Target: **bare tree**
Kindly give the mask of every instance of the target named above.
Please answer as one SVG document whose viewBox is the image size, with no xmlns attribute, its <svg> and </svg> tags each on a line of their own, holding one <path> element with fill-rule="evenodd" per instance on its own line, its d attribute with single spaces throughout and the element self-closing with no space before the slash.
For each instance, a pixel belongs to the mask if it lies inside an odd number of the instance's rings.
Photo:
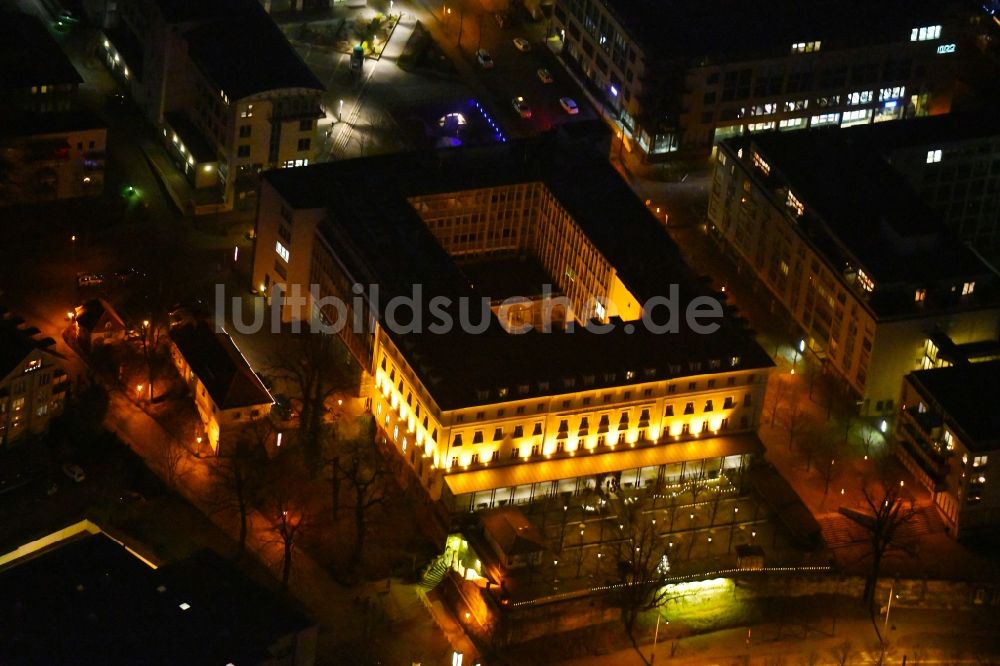
<svg viewBox="0 0 1000 666">
<path fill-rule="evenodd" d="M 342 485 L 348 496 L 348 505 L 351 509 L 354 526 L 354 541 L 349 559 L 349 568 L 353 571 L 359 563 L 362 555 L 369 521 L 372 511 L 387 504 L 391 487 L 391 473 L 386 455 L 379 450 L 375 438 L 374 422 L 369 418 L 366 426 L 359 438 L 335 443 L 334 472 L 342 478 Z"/>
<path fill-rule="evenodd" d="M 844 641 L 838 644 L 831 650 L 831 654 L 836 661 L 837 666 L 846 666 L 851 659 L 853 652 L 853 646 L 850 640 L 846 639 Z"/>
<path fill-rule="evenodd" d="M 614 545 L 614 555 L 617 572 L 617 587 L 615 597 L 626 633 L 636 651 L 646 664 L 650 663 L 638 646 L 635 636 L 635 625 L 640 613 L 660 607 L 668 598 L 668 592 L 665 586 L 670 567 L 667 546 L 658 538 L 653 520 L 645 516 L 643 500 L 621 502 L 618 508 L 620 534 Z"/>
<path fill-rule="evenodd" d="M 281 571 L 281 584 L 287 587 L 293 565 L 294 549 L 297 541 L 310 524 L 308 487 L 297 480 L 302 470 L 288 469 L 289 465 L 272 461 L 268 477 L 261 487 L 262 491 L 258 500 L 260 511 L 268 521 L 267 531 L 271 537 L 270 542 L 278 544 L 282 548 Z"/>
<path fill-rule="evenodd" d="M 189 453 L 180 440 L 169 435 L 157 453 L 157 465 L 164 481 L 170 488 L 176 488 L 184 474 L 183 465 L 185 458 Z"/>
<path fill-rule="evenodd" d="M 237 442 L 233 452 L 227 455 L 221 455 L 214 460 L 209 470 L 211 485 L 209 503 L 213 510 L 237 516 L 239 523 L 238 554 L 242 554 L 245 549 L 250 517 L 255 509 L 254 505 L 260 490 L 263 473 L 262 466 L 264 455 L 263 445 L 270 430 L 270 422 L 265 419 L 252 425 Z"/>
<path fill-rule="evenodd" d="M 314 475 L 321 469 L 323 445 L 331 433 L 327 422 L 328 404 L 336 392 L 352 388 L 356 382 L 357 369 L 342 342 L 335 336 L 305 331 L 294 336 L 294 342 L 276 353 L 274 373 L 290 382 L 302 406 L 300 418 L 299 440 L 302 445 L 307 472 Z"/>
<path fill-rule="evenodd" d="M 870 567 L 866 575 L 862 601 L 870 611 L 873 625 L 880 640 L 884 640 L 879 630 L 876 616 L 875 591 L 885 557 L 895 553 L 914 555 L 916 543 L 902 532 L 902 528 L 911 523 L 917 514 L 914 500 L 901 497 L 903 482 L 886 476 L 882 481 L 866 482 L 861 490 L 868 512 L 841 511 L 849 518 L 864 528 L 867 533 L 869 549 L 868 555 L 871 559 Z"/>
</svg>

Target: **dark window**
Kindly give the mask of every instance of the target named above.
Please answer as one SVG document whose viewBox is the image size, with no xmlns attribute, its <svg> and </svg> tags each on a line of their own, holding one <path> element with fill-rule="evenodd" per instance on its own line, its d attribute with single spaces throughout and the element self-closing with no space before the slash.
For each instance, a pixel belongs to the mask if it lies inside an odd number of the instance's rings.
<svg viewBox="0 0 1000 666">
<path fill-rule="evenodd" d="M 313 119 L 305 119 L 300 121 L 299 126 L 300 131 L 307 131 L 312 130 L 313 126 Z"/>
<path fill-rule="evenodd" d="M 304 138 L 298 140 L 297 148 L 300 152 L 309 150 L 311 145 L 311 138 Z"/>
<path fill-rule="evenodd" d="M 249 138 L 251 135 L 252 125 L 241 125 L 239 128 L 239 138 Z"/>
<path fill-rule="evenodd" d="M 237 157 L 250 157 L 250 145 L 238 145 Z"/>
</svg>

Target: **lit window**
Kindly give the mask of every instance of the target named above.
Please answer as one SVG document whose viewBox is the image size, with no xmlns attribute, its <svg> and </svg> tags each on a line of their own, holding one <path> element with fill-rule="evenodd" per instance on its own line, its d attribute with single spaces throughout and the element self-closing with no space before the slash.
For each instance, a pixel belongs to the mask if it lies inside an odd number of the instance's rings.
<svg viewBox="0 0 1000 666">
<path fill-rule="evenodd" d="M 935 150 L 928 150 L 926 158 L 926 163 L 928 164 L 941 162 L 942 158 L 942 149 L 937 149 Z"/>
<path fill-rule="evenodd" d="M 940 38 L 942 27 L 938 25 L 916 28 L 911 29 L 910 41 L 927 41 Z"/>
<path fill-rule="evenodd" d="M 871 102 L 873 97 L 873 91 L 867 90 L 869 91 L 856 91 L 847 95 L 847 103 L 850 105 L 854 105 L 865 104 Z"/>
<path fill-rule="evenodd" d="M 780 269 L 783 275 L 788 275 L 789 271 L 789 265 L 786 261 L 781 261 L 780 264 Z"/>
<path fill-rule="evenodd" d="M 962 295 L 964 296 L 971 295 L 974 291 L 975 286 L 975 282 L 964 282 L 962 290 Z"/>
<path fill-rule="evenodd" d="M 797 216 L 800 216 L 804 214 L 804 206 L 801 201 L 797 199 L 790 189 L 787 195 L 786 204 L 788 207 L 794 210 Z"/>
<path fill-rule="evenodd" d="M 830 113 L 828 114 L 823 114 L 812 116 L 810 120 L 810 126 L 815 127 L 825 125 L 840 123 L 840 113 Z"/>
<path fill-rule="evenodd" d="M 791 46 L 791 53 L 807 53 L 819 51 L 821 47 L 821 41 L 813 41 L 811 42 L 807 42 L 793 43 Z"/>
<path fill-rule="evenodd" d="M 857 273 L 857 279 L 858 283 L 864 291 L 868 292 L 872 292 L 874 289 L 874 283 L 872 279 L 863 271 L 859 269 Z"/>
<path fill-rule="evenodd" d="M 286 263 L 289 262 L 290 253 L 286 247 L 279 241 L 277 241 L 275 249 L 278 254 Z"/>
<path fill-rule="evenodd" d="M 882 88 L 880 91 L 879 100 L 882 101 L 897 100 L 901 98 L 905 95 L 905 86 L 894 86 L 896 87 Z"/>
<path fill-rule="evenodd" d="M 915 292 L 915 303 L 922 303 L 925 301 L 926 293 L 926 289 L 917 289 Z"/>
<path fill-rule="evenodd" d="M 758 167 L 766 175 L 770 175 L 770 167 L 768 163 L 762 158 L 760 154 L 755 152 L 753 158 L 754 165 Z"/>
<path fill-rule="evenodd" d="M 973 468 L 985 467 L 988 461 L 988 456 L 984 455 L 982 456 L 975 456 L 973 460 L 973 465 L 972 463 Z"/>
</svg>

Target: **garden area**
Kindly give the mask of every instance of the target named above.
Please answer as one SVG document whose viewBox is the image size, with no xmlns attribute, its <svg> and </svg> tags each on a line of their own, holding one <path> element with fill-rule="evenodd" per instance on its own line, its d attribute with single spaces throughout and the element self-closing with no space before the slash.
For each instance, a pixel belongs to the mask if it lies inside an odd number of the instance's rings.
<svg viewBox="0 0 1000 666">
<path fill-rule="evenodd" d="M 295 46 L 318 48 L 341 53 L 351 54 L 355 46 L 361 45 L 366 58 L 379 59 L 400 18 L 399 14 L 386 15 L 382 13 L 359 12 L 355 15 L 307 22 L 285 24 L 282 28 L 290 42 Z"/>
</svg>

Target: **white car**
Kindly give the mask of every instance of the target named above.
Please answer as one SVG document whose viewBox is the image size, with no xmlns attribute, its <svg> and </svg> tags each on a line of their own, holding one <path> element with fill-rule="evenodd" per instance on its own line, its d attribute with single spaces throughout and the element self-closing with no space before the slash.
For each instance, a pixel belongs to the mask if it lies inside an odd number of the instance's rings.
<svg viewBox="0 0 1000 666">
<path fill-rule="evenodd" d="M 80 483 L 84 481 L 86 477 L 83 469 L 78 465 L 70 463 L 66 463 L 62 465 L 62 470 L 65 475 L 77 483 Z"/>
<path fill-rule="evenodd" d="M 519 96 L 512 99 L 512 105 L 515 111 L 519 114 L 521 118 L 528 119 L 532 118 L 532 110 L 524 98 Z"/>
<path fill-rule="evenodd" d="M 574 115 L 578 114 L 579 110 L 578 106 L 574 100 L 568 97 L 562 97 L 559 99 L 559 103 L 562 108 L 567 114 Z"/>
<path fill-rule="evenodd" d="M 484 49 L 479 49 L 476 53 L 477 60 L 481 66 L 485 69 L 490 69 L 494 67 L 494 62 L 489 52 Z"/>
<path fill-rule="evenodd" d="M 537 71 L 537 75 L 541 82 L 545 84 L 549 84 L 553 83 L 553 78 L 550 72 L 545 68 L 539 68 Z"/>
<path fill-rule="evenodd" d="M 513 39 L 513 43 L 518 50 L 522 52 L 529 52 L 531 49 L 531 44 L 526 39 L 519 37 Z"/>
<path fill-rule="evenodd" d="M 92 274 L 82 273 L 77 275 L 77 282 L 79 287 L 97 286 L 103 283 L 103 276 L 99 274 Z"/>
</svg>

